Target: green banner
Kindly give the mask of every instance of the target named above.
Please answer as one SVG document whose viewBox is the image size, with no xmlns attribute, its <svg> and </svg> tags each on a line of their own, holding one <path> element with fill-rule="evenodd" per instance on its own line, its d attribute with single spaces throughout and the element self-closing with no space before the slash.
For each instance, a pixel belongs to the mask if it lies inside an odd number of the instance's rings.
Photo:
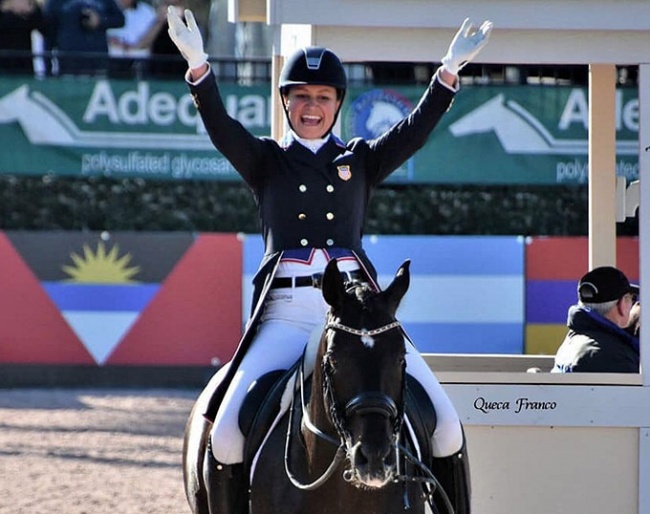
<svg viewBox="0 0 650 514">
<path fill-rule="evenodd" d="M 134 177 L 164 179 L 239 180 L 231 166 L 211 145 L 184 81 L 150 81 L 96 80 L 80 77 L 33 80 L 8 77 L 0 79 L 0 134 L 4 148 L 0 156 L 0 174 Z M 581 184 L 587 181 L 588 92 L 586 88 L 557 86 L 474 86 L 463 87 L 424 148 L 389 179 L 393 183 L 499 184 Z M 354 136 L 375 137 L 412 110 L 423 90 L 422 86 L 394 88 L 350 88 L 340 119 L 342 136 L 346 139 Z M 617 89 L 617 174 L 632 180 L 638 178 L 638 141 L 639 119 L 638 91 L 633 88 Z M 221 90 L 228 112 L 256 135 L 269 135 L 271 103 L 269 86 L 240 86 L 222 83 Z"/>
<path fill-rule="evenodd" d="M 91 80 L 75 76 L 41 81 L 0 80 L 0 133 L 5 148 L 0 159 L 0 172 L 25 175 L 52 173 L 59 175 L 129 177 L 164 179 L 193 179 L 238 180 L 238 176 L 226 159 L 216 152 L 207 135 L 184 81 L 147 81 Z M 229 112 L 242 121 L 251 132 L 260 135 L 269 134 L 270 100 L 266 86 L 244 88 L 224 85 L 222 91 Z"/>
<path fill-rule="evenodd" d="M 389 180 L 396 182 L 464 184 L 582 184 L 588 181 L 588 88 L 553 86 L 463 86 L 457 95 L 451 108 L 444 116 L 425 146 Z M 355 135 L 374 137 L 408 113 L 421 96 L 422 88 L 378 89 L 362 92 L 352 90 L 347 108 L 343 113 L 343 133 L 346 138 Z M 632 180 L 638 178 L 638 147 L 639 113 L 638 91 L 633 88 L 617 89 L 616 129 L 617 137 L 617 156 L 616 173 Z"/>
</svg>

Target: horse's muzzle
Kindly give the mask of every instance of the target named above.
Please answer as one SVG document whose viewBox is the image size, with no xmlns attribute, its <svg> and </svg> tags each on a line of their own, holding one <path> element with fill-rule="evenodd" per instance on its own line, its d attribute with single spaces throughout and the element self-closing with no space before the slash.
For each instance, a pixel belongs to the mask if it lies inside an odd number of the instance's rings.
<svg viewBox="0 0 650 514">
<path fill-rule="evenodd" d="M 396 471 L 395 462 L 395 452 L 393 446 L 379 445 L 371 445 L 359 443 L 352 447 L 349 453 L 351 468 L 344 472 L 344 479 L 357 487 L 371 489 L 377 489 L 382 487 L 393 480 Z"/>
<path fill-rule="evenodd" d="M 390 396 L 379 392 L 364 392 L 352 398 L 345 406 L 345 416 L 349 428 L 357 432 L 357 437 L 353 436 L 357 443 L 348 445 L 348 457 L 352 466 L 343 477 L 356 486 L 367 488 L 379 488 L 391 481 L 395 473 L 395 461 L 394 428 L 399 411 L 395 402 Z"/>
</svg>

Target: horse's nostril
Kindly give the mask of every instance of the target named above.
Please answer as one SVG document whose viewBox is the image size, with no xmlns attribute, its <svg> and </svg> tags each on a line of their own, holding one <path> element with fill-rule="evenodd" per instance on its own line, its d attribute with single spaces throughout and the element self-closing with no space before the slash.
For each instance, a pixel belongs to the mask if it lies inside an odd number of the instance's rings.
<svg viewBox="0 0 650 514">
<path fill-rule="evenodd" d="M 355 449 L 354 456 L 355 464 L 358 466 L 380 467 L 390 463 L 393 454 L 390 450 L 390 447 L 382 445 L 377 447 L 365 445 L 360 445 Z"/>
</svg>

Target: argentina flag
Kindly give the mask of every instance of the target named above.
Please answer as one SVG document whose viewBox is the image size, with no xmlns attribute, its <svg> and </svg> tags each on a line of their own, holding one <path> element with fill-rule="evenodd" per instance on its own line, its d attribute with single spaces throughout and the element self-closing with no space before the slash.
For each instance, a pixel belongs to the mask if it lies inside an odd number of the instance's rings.
<svg viewBox="0 0 650 514">
<path fill-rule="evenodd" d="M 398 318 L 419 350 L 424 353 L 522 354 L 524 349 L 525 319 L 525 238 L 513 236 L 405 236 L 381 235 L 364 237 L 364 248 L 378 272 L 378 282 L 382 288 L 388 285 L 402 262 L 410 258 L 411 283 L 398 311 Z M 242 313 L 249 314 L 252 295 L 252 280 L 263 254 L 260 235 L 247 235 L 244 241 L 244 257 L 243 298 Z"/>
</svg>

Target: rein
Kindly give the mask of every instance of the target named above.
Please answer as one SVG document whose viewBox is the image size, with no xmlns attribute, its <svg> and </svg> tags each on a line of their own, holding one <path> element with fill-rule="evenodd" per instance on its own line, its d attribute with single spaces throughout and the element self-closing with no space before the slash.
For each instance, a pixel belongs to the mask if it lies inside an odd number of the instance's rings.
<svg viewBox="0 0 650 514">
<path fill-rule="evenodd" d="M 425 484 L 427 489 L 426 500 L 433 512 L 438 512 L 435 508 L 433 496 L 437 490 L 439 492 L 448 514 L 455 514 L 455 510 L 448 495 L 438 480 L 428 468 L 402 444 L 398 444 L 397 448 L 405 457 L 409 461 L 426 476 L 397 475 L 394 480 L 397 482 L 417 482 Z"/>
<path fill-rule="evenodd" d="M 338 447 L 332 461 L 328 467 L 322 475 L 311 483 L 303 483 L 298 480 L 289 468 L 289 452 L 293 422 L 294 403 L 293 396 L 289 410 L 289 417 L 286 436 L 284 461 L 286 474 L 293 485 L 300 490 L 313 490 L 318 488 L 326 482 L 338 467 L 345 457 L 345 442 L 343 438 L 338 441 L 322 431 L 312 423 L 307 410 L 306 405 L 304 389 L 304 352 L 300 366 L 298 380 L 299 386 L 302 416 L 304 425 L 314 434 L 318 437 Z"/>
</svg>

